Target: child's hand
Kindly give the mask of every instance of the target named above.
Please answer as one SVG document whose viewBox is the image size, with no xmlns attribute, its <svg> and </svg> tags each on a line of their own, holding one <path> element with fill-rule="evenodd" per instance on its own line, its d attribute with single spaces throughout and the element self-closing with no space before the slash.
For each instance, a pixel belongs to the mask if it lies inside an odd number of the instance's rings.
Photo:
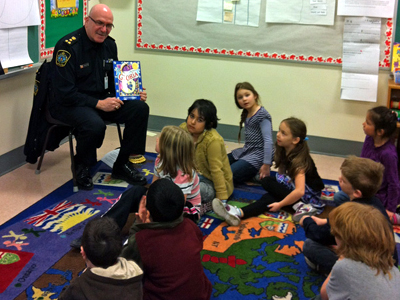
<svg viewBox="0 0 400 300">
<path fill-rule="evenodd" d="M 139 223 L 149 223 L 151 222 L 149 217 L 150 217 L 149 211 L 146 208 L 146 196 L 144 195 L 141 199 L 139 206 L 138 212 L 136 214 L 135 213 L 136 219 Z"/>
<path fill-rule="evenodd" d="M 313 216 L 310 217 L 315 221 L 318 226 L 321 226 L 327 224 L 327 219 L 324 219 Z"/>
<path fill-rule="evenodd" d="M 259 171 L 260 179 L 262 179 L 266 177 L 270 176 L 270 166 L 266 164 L 263 164 L 260 169 Z"/>
<path fill-rule="evenodd" d="M 274 212 L 276 212 L 280 210 L 281 209 L 281 205 L 280 202 L 275 202 L 273 203 L 269 205 L 268 204 L 269 211 Z"/>
</svg>

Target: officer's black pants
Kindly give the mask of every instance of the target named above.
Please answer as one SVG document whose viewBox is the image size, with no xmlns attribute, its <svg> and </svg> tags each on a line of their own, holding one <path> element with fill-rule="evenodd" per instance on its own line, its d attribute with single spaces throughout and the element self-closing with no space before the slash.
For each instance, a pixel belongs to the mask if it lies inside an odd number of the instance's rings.
<svg viewBox="0 0 400 300">
<path fill-rule="evenodd" d="M 97 161 L 96 149 L 101 147 L 105 134 L 106 126 L 104 121 L 116 122 L 126 125 L 123 134 L 123 139 L 119 155 L 114 166 L 119 166 L 127 162 L 130 154 L 144 154 L 145 152 L 147 126 L 149 113 L 149 107 L 145 102 L 137 100 L 128 100 L 117 110 L 110 112 L 106 112 L 88 107 L 68 107 L 62 106 L 50 109 L 53 117 L 75 128 L 75 136 L 77 141 L 76 152 L 76 163 L 88 166 L 93 166 Z"/>
</svg>

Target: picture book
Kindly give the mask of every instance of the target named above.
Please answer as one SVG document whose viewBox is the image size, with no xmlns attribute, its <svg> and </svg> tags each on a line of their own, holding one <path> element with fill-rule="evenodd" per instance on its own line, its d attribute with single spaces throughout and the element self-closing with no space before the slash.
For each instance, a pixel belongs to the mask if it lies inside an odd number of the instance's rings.
<svg viewBox="0 0 400 300">
<path fill-rule="evenodd" d="M 140 92 L 143 92 L 142 85 L 142 77 L 140 63 L 139 61 L 113 61 L 114 76 L 115 80 L 115 84 L 116 98 L 123 100 L 140 100 Z"/>
<path fill-rule="evenodd" d="M 394 45 L 393 43 L 392 56 L 392 63 L 391 70 L 393 73 L 395 68 L 400 68 L 400 44 L 396 43 Z"/>
</svg>

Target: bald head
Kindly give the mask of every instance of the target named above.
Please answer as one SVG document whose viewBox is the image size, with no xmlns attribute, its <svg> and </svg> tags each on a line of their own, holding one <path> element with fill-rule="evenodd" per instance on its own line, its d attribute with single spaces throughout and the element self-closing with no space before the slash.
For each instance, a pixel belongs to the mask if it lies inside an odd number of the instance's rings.
<svg viewBox="0 0 400 300">
<path fill-rule="evenodd" d="M 111 10 L 107 5 L 103 4 L 95 4 L 91 9 L 89 15 L 93 17 L 93 15 L 100 14 L 110 14 L 112 18 L 113 16 Z"/>
<path fill-rule="evenodd" d="M 103 43 L 108 36 L 113 26 L 113 15 L 110 8 L 106 5 L 102 4 L 97 4 L 92 7 L 90 11 L 89 15 L 85 20 L 85 29 L 88 36 L 91 41 L 98 43 Z"/>
</svg>

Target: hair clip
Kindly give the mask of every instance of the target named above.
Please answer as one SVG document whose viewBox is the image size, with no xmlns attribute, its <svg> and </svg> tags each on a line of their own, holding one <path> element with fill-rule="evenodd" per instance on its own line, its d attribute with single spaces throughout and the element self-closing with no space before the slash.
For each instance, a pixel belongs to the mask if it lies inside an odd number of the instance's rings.
<svg viewBox="0 0 400 300">
<path fill-rule="evenodd" d="M 306 137 L 305 136 L 304 141 L 308 141 L 308 139 L 310 138 Z"/>
</svg>

